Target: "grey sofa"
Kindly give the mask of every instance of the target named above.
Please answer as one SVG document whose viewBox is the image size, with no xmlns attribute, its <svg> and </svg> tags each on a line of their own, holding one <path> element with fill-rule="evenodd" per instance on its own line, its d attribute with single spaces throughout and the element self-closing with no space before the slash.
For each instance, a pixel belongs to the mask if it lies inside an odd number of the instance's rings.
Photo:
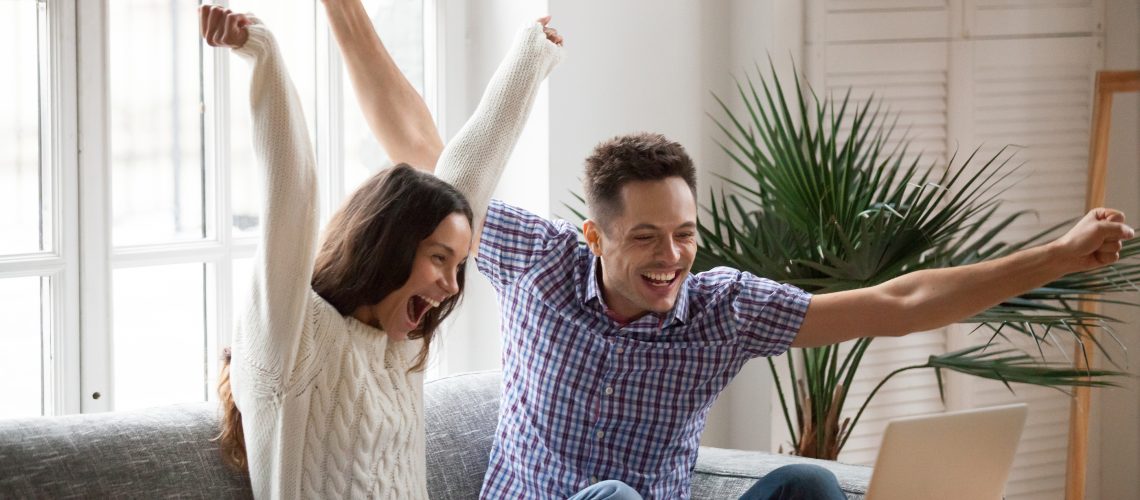
<svg viewBox="0 0 1140 500">
<path fill-rule="evenodd" d="M 211 438 L 216 434 L 216 407 L 203 403 L 154 408 L 139 411 L 54 417 L 0 420 L 0 498 L 71 498 L 140 497 L 241 498 L 250 496 L 248 478 L 225 467 Z M 425 390 L 428 482 L 431 499 L 465 499 L 478 497 L 498 413 L 499 377 L 497 371 L 452 376 L 428 383 Z M 835 472 L 850 499 L 861 499 L 870 477 L 870 468 L 763 453 L 702 447 L 693 479 L 693 498 L 736 498 L 767 472 L 787 463 L 807 462 L 823 464 Z"/>
</svg>

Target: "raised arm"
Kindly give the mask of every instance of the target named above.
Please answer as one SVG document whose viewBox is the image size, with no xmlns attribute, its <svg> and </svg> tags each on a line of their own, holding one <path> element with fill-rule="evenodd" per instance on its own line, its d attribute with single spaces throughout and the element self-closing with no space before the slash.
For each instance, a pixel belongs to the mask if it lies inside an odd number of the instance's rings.
<svg viewBox="0 0 1140 500">
<path fill-rule="evenodd" d="M 561 59 L 561 37 L 551 28 L 545 27 L 550 17 L 546 17 L 520 31 L 511 49 L 492 77 L 477 108 L 456 136 L 448 143 L 439 160 L 437 175 L 453 185 L 467 197 L 475 215 L 471 258 L 476 255 L 483 221 L 489 200 L 522 130 L 535 99 L 540 84 Z"/>
<path fill-rule="evenodd" d="M 1056 241 L 991 261 L 953 268 L 919 271 L 899 277 L 876 286 L 862 289 L 813 296 L 803 323 L 792 345 L 796 347 L 814 347 L 832 344 L 855 338 L 875 336 L 899 336 L 941 327 L 973 316 L 1009 298 L 1036 288 L 1067 274 L 1096 268 L 1118 261 L 1122 240 L 1134 238 L 1134 230 L 1125 225 L 1123 213 L 1108 209 L 1092 210 L 1067 233 Z"/>
<path fill-rule="evenodd" d="M 368 125 L 393 162 L 405 163 L 432 173 L 443 147 L 438 130 L 424 101 L 400 71 L 377 34 L 360 0 L 322 0 L 333 32 L 340 48 L 357 97 Z"/>
<path fill-rule="evenodd" d="M 202 6 L 201 11 L 202 36 L 210 46 L 232 48 L 252 65 L 250 96 L 254 146 L 263 178 L 264 200 L 261 215 L 262 234 L 254 266 L 254 290 L 249 310 L 234 341 L 235 359 L 258 374 L 255 378 L 262 389 L 281 386 L 292 365 L 308 303 L 317 229 L 317 194 L 314 156 L 301 105 L 288 74 L 273 35 L 255 19 L 215 6 Z"/>
</svg>

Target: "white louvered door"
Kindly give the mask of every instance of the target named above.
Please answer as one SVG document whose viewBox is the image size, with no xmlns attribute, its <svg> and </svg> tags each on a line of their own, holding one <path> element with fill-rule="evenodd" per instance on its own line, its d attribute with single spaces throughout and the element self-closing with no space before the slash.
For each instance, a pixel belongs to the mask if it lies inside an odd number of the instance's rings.
<svg viewBox="0 0 1140 500">
<path fill-rule="evenodd" d="M 1003 213 L 1025 208 L 1035 210 L 1040 220 L 1026 218 L 1005 232 L 1004 240 L 1022 239 L 1052 225 L 1080 215 L 1083 211 L 1088 161 L 1088 145 L 1093 77 L 1103 59 L 1097 41 L 1090 37 L 977 40 L 962 57 L 972 73 L 967 109 L 973 114 L 971 130 L 963 130 L 962 144 L 982 144 L 985 152 L 991 154 L 1002 144 L 1022 145 L 1014 160 L 1023 163 L 1016 183 L 1006 192 Z M 954 382 L 962 384 L 963 407 L 984 407 L 1019 401 L 1029 403 L 1030 411 L 1007 491 L 1007 499 L 1063 499 L 1070 401 L 1067 395 L 1054 390 L 1028 386 L 1016 387 L 1017 395 L 1012 395 L 1001 383 L 957 376 Z M 1049 360 L 1071 362 L 1072 337 L 1056 331 L 1053 346 L 1045 345 L 1041 349 Z M 1034 342 L 1021 335 L 1016 343 L 1027 352 L 1040 352 Z M 955 346 L 985 339 L 965 339 L 960 335 L 949 342 Z"/>
<path fill-rule="evenodd" d="M 899 123 L 914 139 L 912 149 L 940 167 L 956 149 L 962 156 L 981 146 L 980 158 L 991 156 L 1003 145 L 1016 144 L 1014 162 L 1023 163 L 1014 186 L 1003 195 L 1005 214 L 1020 209 L 1035 209 L 1038 217 L 1027 217 L 1000 237 L 1006 241 L 1016 240 L 1082 213 L 1086 174 L 1092 79 L 1103 63 L 1102 1 L 1058 0 L 810 0 L 807 9 L 806 71 L 812 87 L 839 98 L 850 87 L 859 100 L 872 93 L 901 116 Z M 939 399 L 932 372 L 910 373 L 894 379 L 879 392 L 839 459 L 853 463 L 873 463 L 886 421 L 902 416 L 1023 401 L 1030 405 L 1030 414 L 1007 489 L 1009 500 L 1063 498 L 1069 401 L 1065 394 L 1021 385 L 1014 396 L 1002 385 L 967 377 L 952 377 L 945 409 Z M 946 332 L 928 332 L 897 339 L 877 339 L 865 360 L 847 406 L 852 414 L 873 386 L 894 368 L 922 363 L 928 355 L 988 340 L 988 334 L 965 335 L 971 328 L 952 327 Z M 1071 342 L 1057 334 L 1059 347 L 1044 347 L 1047 357 L 1060 361 L 1071 354 Z M 1019 344 L 1023 349 L 1038 352 L 1032 340 Z"/>
</svg>

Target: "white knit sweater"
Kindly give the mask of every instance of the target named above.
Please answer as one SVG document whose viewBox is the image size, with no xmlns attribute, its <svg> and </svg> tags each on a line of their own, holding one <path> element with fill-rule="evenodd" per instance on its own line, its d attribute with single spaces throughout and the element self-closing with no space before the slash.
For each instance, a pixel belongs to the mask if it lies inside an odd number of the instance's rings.
<svg viewBox="0 0 1140 500">
<path fill-rule="evenodd" d="M 421 373 L 408 371 L 421 346 L 419 341 L 390 341 L 385 333 L 341 314 L 312 290 L 310 282 L 317 243 L 318 211 L 315 160 L 299 102 L 272 34 L 260 24 L 253 24 L 246 44 L 236 52 L 252 62 L 251 99 L 254 141 L 264 180 L 263 232 L 255 261 L 248 310 L 234 333 L 231 386 L 242 415 L 253 492 L 258 498 L 427 498 Z M 546 40 L 537 23 L 523 30 L 491 82 L 475 115 L 441 156 L 439 174 L 466 195 L 480 218 L 524 123 L 539 85 L 561 57 L 561 49 Z"/>
</svg>

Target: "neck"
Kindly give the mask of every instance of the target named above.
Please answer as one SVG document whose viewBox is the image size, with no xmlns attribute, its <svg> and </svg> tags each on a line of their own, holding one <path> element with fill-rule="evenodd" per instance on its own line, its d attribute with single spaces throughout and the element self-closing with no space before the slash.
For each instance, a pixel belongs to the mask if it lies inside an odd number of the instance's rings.
<svg viewBox="0 0 1140 500">
<path fill-rule="evenodd" d="M 611 318 L 620 323 L 624 324 L 632 322 L 649 313 L 650 311 L 639 308 L 625 300 L 618 294 L 610 293 L 606 285 L 605 278 L 605 274 L 599 261 L 597 276 L 601 296 L 606 308 L 606 312 Z"/>
<path fill-rule="evenodd" d="M 362 323 L 377 328 L 381 328 L 379 322 L 374 313 L 371 307 L 364 305 L 360 305 L 352 312 L 351 316 Z"/>
</svg>

